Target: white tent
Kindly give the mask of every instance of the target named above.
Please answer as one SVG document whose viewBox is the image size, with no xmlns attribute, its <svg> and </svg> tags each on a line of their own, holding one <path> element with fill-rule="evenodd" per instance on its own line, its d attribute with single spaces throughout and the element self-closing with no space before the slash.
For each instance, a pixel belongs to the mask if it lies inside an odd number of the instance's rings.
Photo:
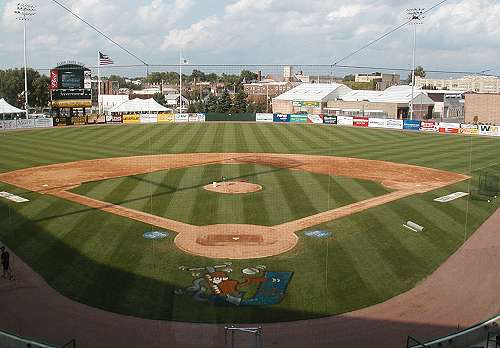
<svg viewBox="0 0 500 348">
<path fill-rule="evenodd" d="M 7 103 L 3 97 L 1 100 L 0 98 L 0 114 L 11 114 L 24 113 L 25 111 L 21 109 L 19 109 Z"/>
<path fill-rule="evenodd" d="M 149 113 L 166 112 L 171 112 L 172 110 L 165 107 L 156 102 L 153 98 L 147 99 L 141 99 L 137 98 L 135 99 L 126 101 L 123 103 L 114 107 L 109 111 L 112 113 L 146 113 L 151 112 Z"/>
</svg>

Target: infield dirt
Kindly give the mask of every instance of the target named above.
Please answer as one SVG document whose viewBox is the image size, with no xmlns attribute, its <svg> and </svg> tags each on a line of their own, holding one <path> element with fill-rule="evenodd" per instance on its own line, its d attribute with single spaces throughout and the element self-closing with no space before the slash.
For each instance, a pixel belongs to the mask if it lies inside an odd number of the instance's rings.
<svg viewBox="0 0 500 348">
<path fill-rule="evenodd" d="M 48 194 L 81 204 L 176 232 L 175 244 L 180 249 L 191 254 L 213 258 L 232 259 L 246 259 L 267 257 L 281 254 L 294 248 L 299 240 L 295 232 L 359 212 L 409 196 L 430 191 L 468 179 L 465 175 L 428 168 L 390 162 L 338 157 L 285 154 L 245 153 L 196 153 L 194 154 L 175 154 L 102 159 L 65 163 L 36 167 L 0 174 L 0 181 L 39 193 Z M 271 227 L 248 225 L 227 225 L 195 226 L 82 196 L 68 191 L 83 183 L 193 166 L 201 166 L 215 163 L 222 164 L 241 164 L 250 163 L 313 173 L 348 177 L 378 182 L 394 191 L 390 193 L 310 216 Z"/>
</svg>

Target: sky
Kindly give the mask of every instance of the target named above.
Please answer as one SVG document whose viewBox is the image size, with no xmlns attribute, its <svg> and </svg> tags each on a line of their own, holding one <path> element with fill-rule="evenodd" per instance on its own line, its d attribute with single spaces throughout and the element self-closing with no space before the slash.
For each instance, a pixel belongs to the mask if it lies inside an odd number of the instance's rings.
<svg viewBox="0 0 500 348">
<path fill-rule="evenodd" d="M 289 64 L 299 66 L 309 64 L 330 64 L 405 21 L 407 8 L 418 7 L 431 8 L 438 0 L 407 1 L 403 0 L 213 0 L 58 0 L 107 34 L 149 64 L 178 64 L 180 51 L 193 64 Z M 417 26 L 417 63 L 430 70 L 480 71 L 498 67 L 493 73 L 500 75 L 500 4 L 497 0 L 451 0 L 426 15 L 423 24 Z M 29 66 L 39 69 L 51 68 L 61 61 L 75 60 L 90 66 L 96 65 L 98 49 L 108 55 L 119 65 L 140 64 L 134 57 L 130 56 L 69 14 L 51 0 L 33 0 L 39 11 L 27 25 L 27 38 Z M 358 65 L 378 67 L 411 68 L 413 27 L 407 26 L 342 63 L 348 65 Z M 19 0 L 0 0 L 0 69 L 23 66 L 23 28 L 13 12 Z M 134 75 L 143 73 L 144 68 L 128 69 L 122 68 L 115 71 L 124 74 Z M 221 68 L 222 72 L 230 73 L 238 68 Z"/>
</svg>

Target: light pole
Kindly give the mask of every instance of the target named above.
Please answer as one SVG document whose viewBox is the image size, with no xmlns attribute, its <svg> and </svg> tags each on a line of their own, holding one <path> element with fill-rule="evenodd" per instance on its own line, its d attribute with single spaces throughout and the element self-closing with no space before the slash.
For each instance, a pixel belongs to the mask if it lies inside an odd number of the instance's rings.
<svg viewBox="0 0 500 348">
<path fill-rule="evenodd" d="M 28 119 L 29 112 L 28 109 L 29 108 L 28 101 L 28 97 L 27 74 L 27 69 L 26 46 L 26 22 L 32 19 L 30 18 L 36 14 L 36 8 L 34 5 L 26 3 L 18 3 L 15 11 L 13 12 L 18 15 L 17 19 L 23 22 L 24 52 L 24 76 L 25 88 L 24 92 L 25 104 L 26 119 Z"/>
<path fill-rule="evenodd" d="M 425 10 L 424 8 L 412 8 L 407 10 L 407 17 L 410 21 L 410 22 L 414 27 L 413 37 L 412 64 L 412 80 L 411 84 L 412 88 L 411 92 L 410 111 L 410 120 L 413 120 L 414 112 L 414 100 L 415 78 L 415 68 L 416 42 L 417 25 L 423 23 L 424 14 Z"/>
</svg>

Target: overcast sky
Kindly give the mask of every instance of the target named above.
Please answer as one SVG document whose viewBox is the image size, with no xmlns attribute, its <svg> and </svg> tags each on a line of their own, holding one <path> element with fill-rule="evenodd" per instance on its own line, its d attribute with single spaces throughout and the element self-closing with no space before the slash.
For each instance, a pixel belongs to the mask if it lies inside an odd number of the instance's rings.
<svg viewBox="0 0 500 348">
<path fill-rule="evenodd" d="M 175 0 L 59 0 L 150 64 L 177 64 L 180 48 L 192 64 L 213 63 L 230 64 L 330 64 L 404 21 L 406 8 L 418 6 L 429 8 L 439 1 L 371 0 Z M 500 3 L 496 0 L 451 0 L 426 16 L 424 25 L 418 25 L 418 44 L 417 63 L 428 69 L 461 70 L 477 71 L 492 68 L 500 68 Z M 110 55 L 117 64 L 135 64 L 139 62 L 81 23 L 50 0 L 32 1 L 38 8 L 38 13 L 28 24 L 28 47 L 29 65 L 38 68 L 49 68 L 64 60 L 76 60 L 91 66 L 96 64 L 97 49 Z M 411 30 L 408 26 L 343 63 L 350 64 L 409 68 L 411 63 Z M 22 26 L 13 13 L 18 1 L 0 0 L 0 68 L 22 67 Z"/>
</svg>

